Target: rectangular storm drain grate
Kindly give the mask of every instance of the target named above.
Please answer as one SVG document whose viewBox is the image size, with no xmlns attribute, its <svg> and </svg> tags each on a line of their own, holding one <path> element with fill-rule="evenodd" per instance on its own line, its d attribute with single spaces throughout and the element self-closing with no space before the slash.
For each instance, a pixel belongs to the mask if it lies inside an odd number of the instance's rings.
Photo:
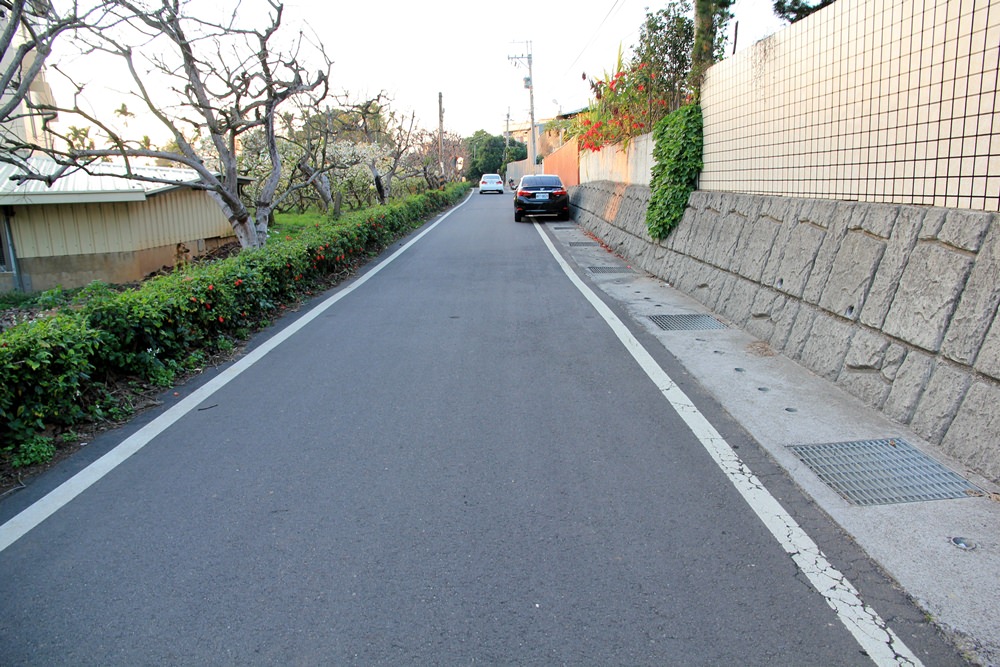
<svg viewBox="0 0 1000 667">
<path fill-rule="evenodd" d="M 574 226 L 557 226 L 552 229 L 557 230 L 569 230 L 576 229 L 576 227 Z"/>
<path fill-rule="evenodd" d="M 578 242 L 580 241 L 575 242 L 571 241 L 568 246 L 575 247 L 597 246 L 600 245 L 596 242 L 591 241 L 583 242 Z"/>
<path fill-rule="evenodd" d="M 727 328 L 725 324 L 711 316 L 702 314 L 670 314 L 668 315 L 654 315 L 648 316 L 659 328 L 667 331 L 686 330 L 723 329 Z"/>
<path fill-rule="evenodd" d="M 794 445 L 789 448 L 828 485 L 848 500 L 858 505 L 876 505 L 968 497 L 968 491 L 979 491 L 977 487 L 901 439 L 889 439 L 810 445 Z"/>
<path fill-rule="evenodd" d="M 591 273 L 598 274 L 613 274 L 634 273 L 631 269 L 627 267 L 603 266 L 592 266 L 587 268 Z"/>
</svg>

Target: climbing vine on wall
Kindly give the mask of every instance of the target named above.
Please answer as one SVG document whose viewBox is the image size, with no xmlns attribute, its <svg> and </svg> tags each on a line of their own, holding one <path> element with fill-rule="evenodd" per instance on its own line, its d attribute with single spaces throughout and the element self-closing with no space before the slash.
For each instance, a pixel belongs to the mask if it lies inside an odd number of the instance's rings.
<svg viewBox="0 0 1000 667">
<path fill-rule="evenodd" d="M 674 111 L 656 124 L 654 131 L 655 146 L 653 150 L 654 164 L 652 169 L 651 192 L 646 221 L 651 239 L 658 240 L 665 238 L 673 227 L 677 225 L 683 216 L 689 196 L 694 190 L 702 167 L 703 123 L 700 105 L 691 104 Z"/>
</svg>

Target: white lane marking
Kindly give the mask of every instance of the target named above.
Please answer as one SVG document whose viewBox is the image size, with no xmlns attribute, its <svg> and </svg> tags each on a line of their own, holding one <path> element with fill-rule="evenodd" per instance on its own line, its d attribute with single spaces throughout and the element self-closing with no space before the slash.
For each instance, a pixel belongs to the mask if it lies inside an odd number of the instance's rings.
<svg viewBox="0 0 1000 667">
<path fill-rule="evenodd" d="M 607 305 L 580 279 L 559 253 L 540 225 L 533 223 L 551 253 L 571 281 L 602 317 L 727 477 L 801 571 L 834 610 L 842 623 L 877 665 L 922 665 L 920 661 L 878 615 L 876 611 L 862 601 L 858 592 L 842 573 L 831 564 L 815 543 L 760 482 L 718 432 Z"/>
<path fill-rule="evenodd" d="M 469 197 L 447 212 L 382 262 L 361 276 L 350 285 L 332 295 L 287 327 L 189 395 L 107 453 L 39 500 L 0 526 L 0 553 L 114 469 L 173 424 L 336 303 L 365 283 L 431 231 L 471 198 L 471 191 Z"/>
</svg>

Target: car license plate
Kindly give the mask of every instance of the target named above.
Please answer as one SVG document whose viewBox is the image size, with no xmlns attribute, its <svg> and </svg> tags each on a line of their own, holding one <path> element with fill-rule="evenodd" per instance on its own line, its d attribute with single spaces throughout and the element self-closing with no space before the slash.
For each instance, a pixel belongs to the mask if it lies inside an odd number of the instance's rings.
<svg viewBox="0 0 1000 667">
<path fill-rule="evenodd" d="M 535 198 L 537 200 L 548 200 L 549 198 L 549 194 L 540 192 L 541 193 L 536 193 Z"/>
</svg>

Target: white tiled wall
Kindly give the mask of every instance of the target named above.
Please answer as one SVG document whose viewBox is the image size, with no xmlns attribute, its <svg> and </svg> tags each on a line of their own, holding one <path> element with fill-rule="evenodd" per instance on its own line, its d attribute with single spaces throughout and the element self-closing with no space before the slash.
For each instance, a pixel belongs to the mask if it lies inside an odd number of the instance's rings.
<svg viewBox="0 0 1000 667">
<path fill-rule="evenodd" d="M 705 190 L 938 206 L 991 211 L 1000 211 L 1000 108 L 997 92 L 1000 63 L 1000 2 L 985 0 L 839 0 L 828 7 L 710 68 L 701 94 L 705 123 L 705 165 L 698 188 Z"/>
</svg>

